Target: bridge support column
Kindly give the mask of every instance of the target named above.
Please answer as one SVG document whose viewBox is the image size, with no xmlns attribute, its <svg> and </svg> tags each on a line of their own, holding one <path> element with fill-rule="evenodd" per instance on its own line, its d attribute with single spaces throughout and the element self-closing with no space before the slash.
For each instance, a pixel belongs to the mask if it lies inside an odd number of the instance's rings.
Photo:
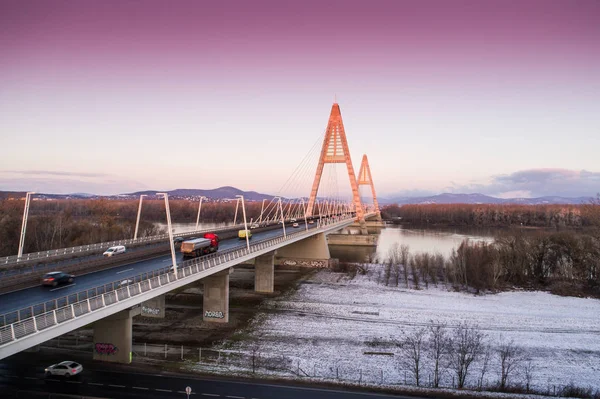
<svg viewBox="0 0 600 399">
<path fill-rule="evenodd" d="M 204 284 L 203 307 L 203 320 L 207 322 L 227 323 L 229 320 L 229 275 L 233 268 L 228 269 L 205 278 L 202 280 Z"/>
<path fill-rule="evenodd" d="M 132 317 L 140 314 L 140 307 L 133 309 L 125 310 L 102 319 L 94 323 L 94 336 L 93 359 L 110 362 L 125 363 L 131 363 L 132 357 Z"/>
<path fill-rule="evenodd" d="M 324 233 L 320 233 L 284 247 L 277 250 L 275 258 L 275 264 L 282 265 L 292 265 L 316 267 L 327 267 L 331 258 L 326 237 Z"/>
<path fill-rule="evenodd" d="M 141 316 L 157 318 L 164 318 L 166 309 L 165 300 L 165 295 L 161 295 L 159 296 L 143 302 L 141 305 Z"/>
<path fill-rule="evenodd" d="M 255 258 L 255 291 L 263 293 L 273 293 L 274 289 L 274 264 L 275 250 L 266 254 L 259 256 Z"/>
</svg>

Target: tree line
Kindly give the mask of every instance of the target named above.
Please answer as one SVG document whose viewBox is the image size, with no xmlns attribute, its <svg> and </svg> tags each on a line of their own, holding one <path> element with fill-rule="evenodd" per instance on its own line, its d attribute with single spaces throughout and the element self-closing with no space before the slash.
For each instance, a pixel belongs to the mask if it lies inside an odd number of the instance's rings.
<svg viewBox="0 0 600 399">
<path fill-rule="evenodd" d="M 562 228 L 566 227 L 575 228 L 594 226 L 598 226 L 600 222 L 598 215 L 600 204 L 600 199 L 589 204 L 581 205 L 517 205 L 511 204 L 507 205 L 491 204 L 430 204 L 388 205 L 382 208 L 382 218 L 390 220 L 397 220 L 401 218 L 402 223 L 421 225 L 468 226 L 503 227 L 519 226 L 530 227 Z"/>
</svg>

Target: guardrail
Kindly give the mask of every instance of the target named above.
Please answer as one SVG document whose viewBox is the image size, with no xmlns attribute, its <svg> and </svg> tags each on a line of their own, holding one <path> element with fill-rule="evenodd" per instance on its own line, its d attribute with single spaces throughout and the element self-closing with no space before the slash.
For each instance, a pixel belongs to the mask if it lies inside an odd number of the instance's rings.
<svg viewBox="0 0 600 399">
<path fill-rule="evenodd" d="M 143 243 L 151 243 L 170 239 L 168 234 L 159 235 L 132 239 L 127 239 L 72 247 L 24 254 L 20 258 L 16 255 L 0 258 L 0 266 L 41 259 L 69 255 L 78 255 L 101 250 L 105 250 L 111 246 L 122 245 L 133 245 Z M 243 223 L 214 229 L 206 229 L 182 233 L 173 234 L 173 237 L 182 237 L 207 233 L 231 230 L 243 228 Z"/>
<path fill-rule="evenodd" d="M 151 290 L 192 277 L 201 272 L 219 265 L 267 248 L 276 244 L 303 236 L 309 236 L 320 230 L 347 223 L 353 216 L 332 218 L 323 222 L 317 222 L 317 227 L 309 230 L 291 233 L 284 237 L 280 236 L 275 238 L 265 239 L 252 244 L 250 248 L 232 249 L 183 262 L 177 269 L 177 275 L 169 271 L 173 265 L 124 279 L 22 309 L 2 316 L 4 325 L 0 329 L 0 348 L 10 343 L 86 314 L 108 307 L 121 301 Z M 21 319 L 22 312 L 29 312 L 27 319 Z M 122 280 L 133 280 L 121 287 Z M 9 323 L 16 316 L 17 321 Z"/>
</svg>

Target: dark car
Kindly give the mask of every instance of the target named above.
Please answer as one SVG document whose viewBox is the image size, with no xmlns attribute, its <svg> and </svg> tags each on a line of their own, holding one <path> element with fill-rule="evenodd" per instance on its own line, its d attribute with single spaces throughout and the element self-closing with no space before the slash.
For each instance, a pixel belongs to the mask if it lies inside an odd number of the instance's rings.
<svg viewBox="0 0 600 399">
<path fill-rule="evenodd" d="M 180 244 L 184 241 L 186 240 L 182 237 L 175 237 L 173 240 L 174 244 Z"/>
<path fill-rule="evenodd" d="M 52 272 L 44 275 L 42 285 L 47 286 L 51 286 L 55 287 L 59 284 L 66 283 L 72 283 L 74 279 L 74 276 L 66 273 L 60 272 Z"/>
</svg>

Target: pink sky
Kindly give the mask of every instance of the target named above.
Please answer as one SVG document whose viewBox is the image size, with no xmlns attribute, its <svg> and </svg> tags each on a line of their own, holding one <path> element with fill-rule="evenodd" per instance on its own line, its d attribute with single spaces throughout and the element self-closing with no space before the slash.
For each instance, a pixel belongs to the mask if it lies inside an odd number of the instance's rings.
<svg viewBox="0 0 600 399">
<path fill-rule="evenodd" d="M 12 150 L 0 160 L 0 189 L 27 189 L 27 181 L 34 185 L 51 182 L 56 191 L 79 191 L 82 187 L 97 191 L 122 192 L 143 187 L 160 189 L 232 186 L 274 193 L 285 181 L 325 128 L 334 93 L 340 102 L 356 169 L 364 151 L 368 154 L 376 183 L 382 193 L 418 191 L 433 192 L 476 185 L 493 185 L 494 179 L 521 171 L 547 169 L 600 172 L 594 148 L 598 148 L 600 89 L 600 1 L 306 1 L 302 2 L 260 1 L 177 1 L 36 1 L 0 3 L 0 147 Z M 192 168 L 201 176 L 192 183 L 178 172 Z M 76 176 L 56 178 L 58 172 L 102 174 L 104 177 Z M 250 154 L 251 163 L 243 171 L 235 161 Z M 55 174 L 35 176 L 30 171 L 47 171 Z"/>
</svg>

